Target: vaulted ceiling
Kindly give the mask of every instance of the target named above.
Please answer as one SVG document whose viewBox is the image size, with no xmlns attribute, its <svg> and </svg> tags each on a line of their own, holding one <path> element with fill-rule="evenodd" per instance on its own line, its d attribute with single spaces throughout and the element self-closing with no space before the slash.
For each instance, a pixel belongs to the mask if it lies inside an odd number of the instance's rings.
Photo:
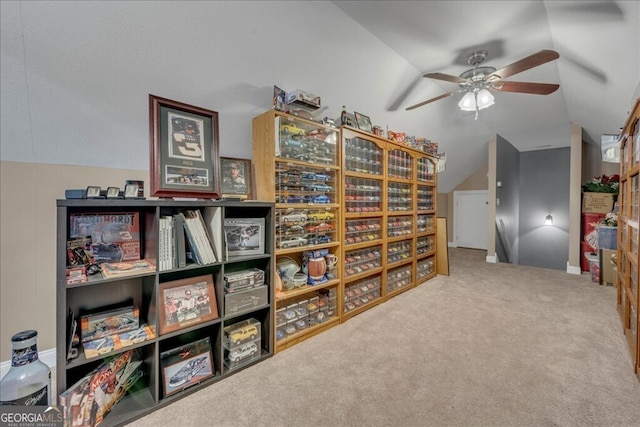
<svg viewBox="0 0 640 427">
<path fill-rule="evenodd" d="M 640 7 L 637 1 L 526 1 L 508 2 L 474 1 L 333 1 L 337 6 L 359 24 L 413 65 L 419 72 L 401 82 L 389 82 L 398 86 L 398 92 L 386 102 L 387 111 L 398 111 L 417 103 L 457 89 L 458 84 L 421 77 L 425 73 L 440 72 L 457 76 L 472 67 L 467 62 L 467 54 L 477 50 L 489 51 L 485 64 L 499 69 L 543 49 L 551 49 L 559 52 L 559 59 L 512 76 L 507 81 L 559 83 L 559 90 L 549 95 L 495 92 L 495 105 L 479 112 L 477 121 L 474 112 L 462 112 L 457 105 L 462 95 L 457 94 L 404 113 L 433 127 L 447 130 L 444 147 L 448 158 L 463 159 L 478 153 L 470 148 L 472 142 L 487 141 L 495 134 L 501 135 L 521 151 L 569 147 L 570 123 L 574 122 L 584 127 L 584 141 L 599 145 L 601 135 L 617 133 L 640 90 Z M 441 191 L 449 191 L 460 181 L 462 170 L 447 171 L 441 176 Z M 479 165 L 479 160 L 459 164 Z"/>
</svg>

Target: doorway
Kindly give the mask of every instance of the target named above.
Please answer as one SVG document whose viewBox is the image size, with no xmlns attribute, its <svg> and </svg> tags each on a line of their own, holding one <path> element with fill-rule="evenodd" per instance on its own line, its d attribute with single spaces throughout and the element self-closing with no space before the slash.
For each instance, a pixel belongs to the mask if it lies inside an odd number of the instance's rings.
<svg viewBox="0 0 640 427">
<path fill-rule="evenodd" d="M 454 191 L 454 243 L 456 247 L 461 247 L 488 250 L 488 190 L 474 190 L 472 191 Z"/>
</svg>

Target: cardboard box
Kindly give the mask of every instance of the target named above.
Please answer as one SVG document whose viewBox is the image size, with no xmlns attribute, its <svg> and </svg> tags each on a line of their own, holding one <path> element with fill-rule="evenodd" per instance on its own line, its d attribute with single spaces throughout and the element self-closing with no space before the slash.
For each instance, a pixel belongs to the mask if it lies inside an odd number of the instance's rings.
<svg viewBox="0 0 640 427">
<path fill-rule="evenodd" d="M 315 109 L 320 108 L 321 104 L 321 100 L 320 96 L 315 95 L 299 89 L 296 89 L 291 91 L 287 92 L 287 104 L 291 105 L 294 104 L 315 108 Z"/>
<path fill-rule="evenodd" d="M 612 211 L 614 203 L 614 195 L 611 193 L 583 193 L 582 212 L 587 213 L 607 213 Z"/>
<path fill-rule="evenodd" d="M 615 260 L 611 257 L 617 253 L 617 251 L 612 249 L 601 249 L 599 252 L 600 272 L 600 276 L 599 281 L 600 285 L 613 286 L 616 284 L 616 280 L 617 268 L 615 264 Z"/>
</svg>

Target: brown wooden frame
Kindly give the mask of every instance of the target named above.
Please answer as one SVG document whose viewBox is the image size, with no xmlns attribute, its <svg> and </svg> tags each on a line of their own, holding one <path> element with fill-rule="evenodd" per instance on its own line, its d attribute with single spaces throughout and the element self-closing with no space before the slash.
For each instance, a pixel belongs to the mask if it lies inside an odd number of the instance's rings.
<svg viewBox="0 0 640 427">
<path fill-rule="evenodd" d="M 223 198 L 231 198 L 252 199 L 253 190 L 252 175 L 252 161 L 248 159 L 224 157 L 220 157 L 221 184 L 221 192 Z M 242 165 L 242 174 L 245 184 L 244 189 L 232 183 L 226 183 L 225 180 L 227 173 L 233 163 L 238 163 Z"/>
<path fill-rule="evenodd" d="M 219 199 L 219 184 L 220 180 L 218 147 L 219 141 L 218 112 L 151 95 L 149 95 L 150 125 L 150 196 L 163 198 L 180 197 L 210 199 Z M 192 129 L 197 126 L 201 131 L 194 134 L 188 131 L 180 132 L 176 128 L 187 125 Z"/>
<path fill-rule="evenodd" d="M 158 294 L 158 319 L 159 335 L 162 335 L 211 320 L 218 318 L 218 312 L 214 287 L 213 275 L 203 275 L 161 283 L 160 282 Z M 180 320 L 176 311 L 176 317 L 172 319 L 164 302 L 169 298 L 174 301 L 184 294 L 188 289 L 191 293 L 191 296 L 195 299 L 197 304 L 198 291 L 202 289 L 206 289 L 209 300 L 208 304 L 209 312 L 203 315 L 196 310 L 196 316 L 192 318 Z M 183 308 L 177 307 L 178 311 Z"/>
</svg>

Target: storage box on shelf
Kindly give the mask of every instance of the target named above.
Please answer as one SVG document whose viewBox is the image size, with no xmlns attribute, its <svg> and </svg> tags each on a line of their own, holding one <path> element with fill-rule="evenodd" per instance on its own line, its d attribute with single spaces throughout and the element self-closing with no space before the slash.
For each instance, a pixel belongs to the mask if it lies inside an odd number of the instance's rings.
<svg viewBox="0 0 640 427">
<path fill-rule="evenodd" d="M 259 202 L 176 201 L 166 200 L 58 200 L 57 205 L 57 331 L 56 394 L 64 398 L 68 415 L 77 421 L 90 423 L 91 404 L 105 408 L 101 425 L 124 424 L 172 401 L 225 378 L 236 371 L 273 355 L 273 293 L 272 288 L 275 212 L 273 203 Z M 120 234 L 125 220 L 137 219 L 136 254 L 154 267 L 131 275 L 124 269 L 121 276 L 105 279 L 99 271 L 83 280 L 69 280 L 67 272 L 79 266 L 68 266 L 73 257 L 68 256 L 67 242 L 76 240 L 83 234 L 95 244 L 105 245 L 110 233 Z M 227 219 L 259 220 L 264 224 L 260 230 L 261 249 L 229 255 L 223 225 Z M 125 357 L 135 365 L 135 383 L 126 394 L 90 389 L 95 373 L 109 361 L 119 365 Z M 257 326 L 258 334 L 248 347 L 232 353 L 226 340 L 225 328 L 249 321 Z M 122 223 L 86 231 L 78 231 L 73 228 L 80 214 L 122 219 Z M 176 218 L 199 214 L 204 231 L 190 241 L 185 229 L 178 231 Z M 82 333 L 81 316 L 101 312 L 84 322 L 87 343 L 74 344 L 74 335 Z M 113 243 L 110 248 L 109 261 L 117 267 L 124 267 L 130 264 L 119 263 L 117 257 L 123 255 Z M 226 277 L 251 275 L 261 280 L 245 280 L 230 287 Z M 70 312 L 78 319 L 77 332 L 72 332 Z M 160 219 L 172 219 L 160 228 Z M 162 261 L 163 270 L 154 268 Z M 208 240 L 210 253 L 204 250 Z"/>
<path fill-rule="evenodd" d="M 640 320 L 638 316 L 640 304 L 640 295 L 638 287 L 639 261 L 638 245 L 640 216 L 640 99 L 638 99 L 622 130 L 620 149 L 621 164 L 620 173 L 620 184 L 618 198 L 619 210 L 618 214 L 617 265 L 617 306 L 622 322 L 623 329 L 632 358 L 634 371 L 640 380 Z"/>
<path fill-rule="evenodd" d="M 341 228 L 341 187 L 339 161 L 338 129 L 296 116 L 276 111 L 268 111 L 253 119 L 253 160 L 255 167 L 257 199 L 275 201 L 276 211 L 274 232 L 276 249 L 276 270 L 283 288 L 276 293 L 276 333 L 275 352 L 280 351 L 339 324 L 340 319 L 337 305 L 341 271 L 340 247 L 343 238 Z"/>
</svg>

